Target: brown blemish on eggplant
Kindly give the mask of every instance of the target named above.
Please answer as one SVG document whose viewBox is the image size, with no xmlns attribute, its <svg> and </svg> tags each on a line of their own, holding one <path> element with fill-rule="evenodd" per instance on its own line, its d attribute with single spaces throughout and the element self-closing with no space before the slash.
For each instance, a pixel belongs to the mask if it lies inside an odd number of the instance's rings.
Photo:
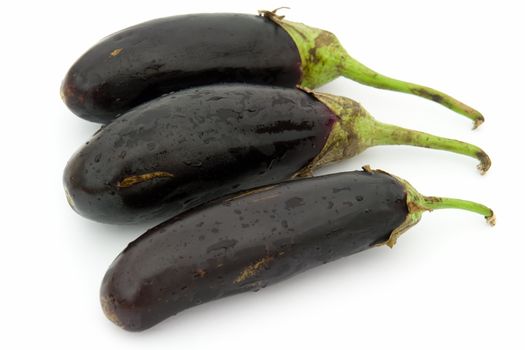
<svg viewBox="0 0 525 350">
<path fill-rule="evenodd" d="M 249 265 L 244 269 L 242 271 L 239 275 L 234 281 L 234 283 L 238 284 L 251 277 L 255 275 L 261 270 L 264 268 L 266 268 L 273 259 L 273 257 L 271 256 L 265 256 L 259 260 L 254 263 Z"/>
<path fill-rule="evenodd" d="M 198 268 L 200 269 L 195 270 L 195 271 L 193 275 L 194 278 L 201 278 L 205 277 L 207 273 L 206 270 L 202 269 Z"/>
<path fill-rule="evenodd" d="M 65 103 L 72 102 L 82 104 L 84 104 L 85 100 L 85 98 L 84 93 L 83 93 L 79 91 L 73 86 L 65 81 L 64 80 L 60 93 L 62 99 Z"/>
<path fill-rule="evenodd" d="M 158 172 L 154 172 L 143 174 L 130 176 L 126 177 L 117 183 L 117 187 L 121 188 L 125 188 L 130 187 L 136 184 L 151 180 L 152 179 L 162 177 L 173 177 L 175 176 L 171 173 L 163 171 L 156 171 Z"/>
<path fill-rule="evenodd" d="M 120 327 L 124 327 L 123 323 L 120 320 L 114 311 L 112 300 L 110 300 L 110 298 L 105 296 L 101 296 L 100 300 L 103 311 L 106 317 L 115 324 Z"/>
<path fill-rule="evenodd" d="M 120 54 L 123 50 L 123 48 L 118 48 L 114 50 L 110 53 L 111 58 L 112 57 L 115 57 Z"/>
</svg>

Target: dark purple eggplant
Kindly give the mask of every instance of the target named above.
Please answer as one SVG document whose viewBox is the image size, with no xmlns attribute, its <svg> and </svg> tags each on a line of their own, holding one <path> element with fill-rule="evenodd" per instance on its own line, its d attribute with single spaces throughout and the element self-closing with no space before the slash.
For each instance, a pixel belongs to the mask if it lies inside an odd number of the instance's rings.
<svg viewBox="0 0 525 350">
<path fill-rule="evenodd" d="M 217 83 L 236 82 L 294 87 L 298 85 L 308 88 L 314 88 L 330 81 L 341 75 L 367 85 L 417 95 L 437 102 L 473 120 L 476 126 L 483 122 L 483 117 L 479 112 L 447 95 L 430 88 L 385 77 L 359 63 L 347 53 L 332 33 L 285 20 L 273 12 L 261 11 L 259 16 L 236 14 L 198 14 L 169 17 L 146 22 L 120 31 L 103 39 L 85 53 L 69 70 L 62 84 L 61 93 L 66 105 L 78 116 L 94 122 L 108 123 L 133 107 L 166 93 L 197 86 Z"/>
<path fill-rule="evenodd" d="M 350 157 L 373 145 L 404 144 L 450 151 L 471 156 L 481 161 L 480 168 L 484 172 L 491 166 L 488 156 L 478 147 L 458 141 L 446 139 L 377 122 L 357 103 L 346 98 L 294 89 L 253 85 L 225 84 L 184 90 L 152 101 L 135 108 L 101 130 L 69 160 L 64 173 L 64 184 L 70 204 L 79 214 L 97 221 L 109 223 L 136 223 L 158 217 L 167 218 L 181 211 L 232 193 L 310 173 L 314 169 L 327 163 Z"/>
<path fill-rule="evenodd" d="M 423 211 L 444 208 L 456 208 L 468 210 L 484 215 L 492 225 L 495 221 L 492 210 L 478 203 L 450 198 L 423 197 L 405 181 L 383 172 L 367 169 L 363 172 L 357 171 L 291 181 L 257 189 L 239 196 L 205 205 L 175 217 L 148 231 L 130 244 L 114 261 L 103 279 L 100 296 L 103 310 L 109 319 L 126 330 L 135 331 L 144 330 L 179 312 L 196 305 L 243 292 L 260 289 L 322 264 L 383 244 L 393 247 L 400 234 L 418 222 Z"/>
</svg>

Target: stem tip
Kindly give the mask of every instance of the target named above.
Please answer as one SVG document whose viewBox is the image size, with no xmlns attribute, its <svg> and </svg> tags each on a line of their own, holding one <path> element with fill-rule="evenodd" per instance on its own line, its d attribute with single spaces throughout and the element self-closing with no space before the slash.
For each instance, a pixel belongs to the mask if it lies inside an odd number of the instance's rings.
<svg viewBox="0 0 525 350">
<path fill-rule="evenodd" d="M 481 150 L 477 152 L 477 157 L 480 161 L 480 163 L 478 166 L 479 172 L 480 170 L 481 175 L 483 175 L 490 169 L 491 165 L 491 161 L 490 157 L 483 151 Z"/>
<path fill-rule="evenodd" d="M 484 123 L 485 119 L 484 118 L 480 113 L 474 120 L 473 130 L 477 129 L 480 125 Z"/>
<path fill-rule="evenodd" d="M 487 222 L 490 226 L 495 226 L 496 222 L 496 217 L 494 213 L 492 212 L 493 213 L 489 216 L 486 216 L 485 218 Z"/>
</svg>

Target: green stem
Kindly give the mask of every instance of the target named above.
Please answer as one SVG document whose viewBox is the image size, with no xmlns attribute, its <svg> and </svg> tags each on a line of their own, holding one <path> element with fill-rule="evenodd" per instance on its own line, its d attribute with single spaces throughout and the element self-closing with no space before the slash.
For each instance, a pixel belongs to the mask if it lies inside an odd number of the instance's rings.
<svg viewBox="0 0 525 350">
<path fill-rule="evenodd" d="M 450 208 L 455 209 L 460 209 L 469 211 L 483 215 L 489 222 L 489 223 L 494 224 L 494 214 L 492 210 L 486 206 L 482 204 L 471 201 L 461 199 L 441 197 L 423 196 L 423 202 L 422 204 L 427 210 L 444 209 Z"/>
<path fill-rule="evenodd" d="M 283 20 L 283 16 L 278 16 L 275 11 L 259 11 L 259 13 L 282 27 L 292 38 L 298 49 L 301 59 L 302 78 L 298 85 L 306 88 L 313 89 L 326 83 L 342 75 L 360 83 L 378 88 L 391 90 L 416 95 L 436 102 L 452 110 L 469 118 L 474 121 L 474 129 L 483 123 L 484 119 L 481 113 L 448 95 L 428 87 L 395 79 L 384 76 L 372 70 L 351 57 L 343 47 L 334 34 L 324 30 L 307 26 L 300 23 Z"/>
<path fill-rule="evenodd" d="M 408 214 L 404 222 L 392 231 L 388 239 L 380 245 L 385 244 L 392 248 L 396 243 L 398 238 L 408 229 L 418 223 L 421 218 L 423 212 L 438 209 L 443 209 L 448 208 L 466 210 L 483 215 L 489 224 L 494 226 L 496 221 L 494 213 L 490 208 L 482 204 L 466 200 L 451 198 L 441 197 L 423 196 L 409 183 L 405 180 L 393 175 L 389 174 L 398 180 L 402 184 L 406 191 L 406 202 L 408 210 Z M 364 171 L 373 172 L 369 167 L 364 167 Z"/>
<path fill-rule="evenodd" d="M 480 148 L 474 145 L 460 141 L 437 136 L 414 130 L 406 129 L 398 126 L 382 123 L 370 118 L 359 120 L 359 129 L 368 131 L 360 133 L 360 135 L 366 135 L 362 140 L 368 147 L 380 145 L 410 145 L 414 146 L 447 151 L 468 156 L 476 159 L 480 161 L 478 168 L 483 175 L 491 167 L 491 161 L 487 154 Z"/>
<path fill-rule="evenodd" d="M 483 175 L 490 167 L 491 161 L 487 154 L 480 148 L 474 145 L 459 141 L 383 123 L 377 121 L 358 103 L 348 98 L 334 95 L 306 90 L 331 110 L 339 118 L 339 122 L 335 123 L 323 148 L 307 169 L 311 170 L 326 164 L 357 155 L 369 147 L 381 145 L 409 145 L 452 152 L 469 156 L 480 161 L 478 167 Z"/>
<path fill-rule="evenodd" d="M 360 83 L 378 88 L 402 92 L 419 96 L 436 102 L 474 121 L 474 129 L 484 122 L 484 118 L 481 113 L 469 106 L 446 94 L 435 89 L 420 85 L 391 78 L 380 74 L 367 67 L 350 56 L 346 54 L 343 60 L 341 71 L 341 75 Z"/>
</svg>

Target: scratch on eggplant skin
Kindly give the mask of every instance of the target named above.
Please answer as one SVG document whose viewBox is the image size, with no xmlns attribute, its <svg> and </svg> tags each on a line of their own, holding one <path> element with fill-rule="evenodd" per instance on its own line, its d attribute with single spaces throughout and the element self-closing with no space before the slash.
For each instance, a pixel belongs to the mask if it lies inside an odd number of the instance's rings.
<svg viewBox="0 0 525 350">
<path fill-rule="evenodd" d="M 279 193 L 275 193 L 275 194 L 268 195 L 252 199 L 252 203 L 259 202 L 257 201 L 267 200 L 276 197 L 280 195 Z"/>
<path fill-rule="evenodd" d="M 175 176 L 171 173 L 163 171 L 157 171 L 155 172 L 154 172 L 138 175 L 129 176 L 124 178 L 120 181 L 117 183 L 117 187 L 121 188 L 125 188 L 130 187 L 136 184 L 151 180 L 152 179 L 162 177 L 173 177 Z"/>
<path fill-rule="evenodd" d="M 118 48 L 114 50 L 110 53 L 111 58 L 112 57 L 115 57 L 120 54 L 123 50 L 123 48 Z"/>
<path fill-rule="evenodd" d="M 225 200 L 225 202 L 231 202 L 232 200 L 236 200 L 243 197 L 257 193 L 267 191 L 275 187 L 275 185 L 271 185 L 269 186 L 265 186 L 260 188 L 252 189 L 254 190 L 249 190 L 242 192 L 237 195 L 231 197 Z"/>
<path fill-rule="evenodd" d="M 249 265 L 244 269 L 242 271 L 239 275 L 234 281 L 234 283 L 238 284 L 251 277 L 258 273 L 260 270 L 268 266 L 269 263 L 273 260 L 273 256 L 265 256 L 259 260 L 254 263 Z"/>
</svg>

